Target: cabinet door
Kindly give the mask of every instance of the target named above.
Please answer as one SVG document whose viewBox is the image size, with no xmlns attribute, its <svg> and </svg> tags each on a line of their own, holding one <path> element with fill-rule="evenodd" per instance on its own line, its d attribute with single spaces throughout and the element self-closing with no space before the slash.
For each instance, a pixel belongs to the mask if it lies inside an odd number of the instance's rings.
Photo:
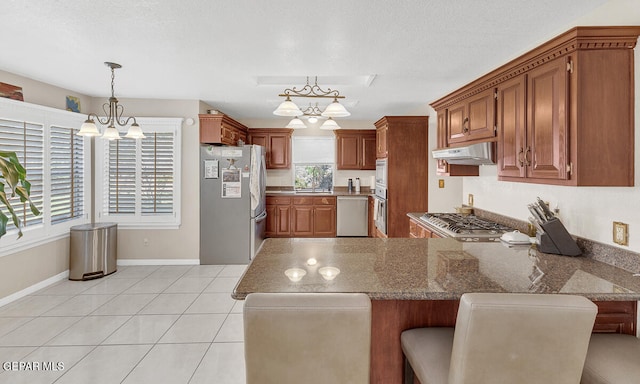
<svg viewBox="0 0 640 384">
<path fill-rule="evenodd" d="M 313 235 L 319 237 L 336 237 L 336 206 L 314 206 L 314 212 Z"/>
<path fill-rule="evenodd" d="M 269 155 L 270 161 L 267 163 L 271 169 L 286 169 L 290 168 L 290 135 L 282 134 L 269 134 L 269 143 L 268 147 L 270 152 Z"/>
<path fill-rule="evenodd" d="M 466 127 L 468 130 L 468 140 L 474 140 L 478 139 L 491 138 L 495 136 L 495 132 L 494 128 L 495 124 L 494 113 L 495 98 L 493 89 L 489 89 L 471 98 L 468 102 L 467 110 L 468 116 L 468 123 Z"/>
<path fill-rule="evenodd" d="M 526 75 L 522 75 L 498 85 L 497 114 L 498 140 L 498 151 L 497 155 L 498 171 L 498 176 L 521 177 L 525 177 L 526 173 L 525 151 L 526 149 L 526 135 L 525 126 L 526 112 L 525 95 Z"/>
<path fill-rule="evenodd" d="M 199 121 L 200 127 L 199 125 L 200 141 L 201 143 L 206 144 L 221 143 L 221 130 L 220 119 L 214 119 L 209 116 L 200 116 Z"/>
<path fill-rule="evenodd" d="M 259 145 L 264 147 L 268 147 L 268 139 L 266 134 L 258 134 L 250 133 L 249 136 L 250 144 Z"/>
<path fill-rule="evenodd" d="M 447 147 L 447 112 L 445 108 L 441 110 L 437 111 L 437 148 L 443 148 Z M 444 160 L 440 159 L 436 161 L 436 173 L 439 175 L 446 175 L 448 171 L 448 163 Z"/>
<path fill-rule="evenodd" d="M 276 230 L 278 236 L 287 236 L 291 234 L 291 207 L 287 205 L 285 206 L 277 206 L 277 232 Z"/>
<path fill-rule="evenodd" d="M 567 96 L 567 81 L 566 58 L 559 58 L 533 69 L 528 73 L 527 86 L 527 139 L 528 147 L 525 151 L 525 160 L 530 163 L 527 173 L 527 177 L 550 179 L 567 179 L 567 173 L 566 168 L 568 151 Z"/>
<path fill-rule="evenodd" d="M 388 127 L 384 126 L 376 129 L 376 158 L 386 158 L 388 154 L 387 147 L 387 139 Z"/>
<path fill-rule="evenodd" d="M 467 121 L 466 111 L 464 103 L 460 103 L 452 106 L 448 109 L 447 118 L 448 140 L 449 143 L 453 143 L 465 141 L 466 139 L 465 133 L 466 129 L 465 125 Z"/>
<path fill-rule="evenodd" d="M 266 211 L 267 215 L 266 222 L 265 236 L 269 237 L 276 236 L 278 227 L 277 206 L 275 205 L 266 205 Z"/>
<path fill-rule="evenodd" d="M 366 170 L 375 170 L 376 166 L 376 138 L 374 134 L 370 135 L 363 135 L 361 139 L 362 141 L 362 154 L 361 158 L 362 160 L 361 169 Z"/>
<path fill-rule="evenodd" d="M 337 138 L 337 169 L 361 169 L 361 156 L 360 141 L 361 137 L 357 134 L 340 134 Z"/>
<path fill-rule="evenodd" d="M 300 205 L 294 205 L 292 208 L 292 231 L 294 236 L 313 236 L 313 205 L 308 205 L 304 206 Z"/>
</svg>

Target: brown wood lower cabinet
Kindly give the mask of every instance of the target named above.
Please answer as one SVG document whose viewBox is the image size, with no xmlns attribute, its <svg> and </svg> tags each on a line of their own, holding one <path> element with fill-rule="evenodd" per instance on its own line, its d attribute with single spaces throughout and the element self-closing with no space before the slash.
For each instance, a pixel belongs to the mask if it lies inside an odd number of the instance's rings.
<svg viewBox="0 0 640 384">
<path fill-rule="evenodd" d="M 459 301 L 455 300 L 372 300 L 372 317 L 371 364 L 371 375 L 370 384 L 401 384 L 403 380 L 403 359 L 400 341 L 400 335 L 404 330 L 421 327 L 451 327 L 455 326 Z M 637 301 L 596 301 L 598 312 L 594 329 L 595 333 L 607 332 L 614 333 L 621 333 L 635 335 Z"/>
<path fill-rule="evenodd" d="M 266 237 L 289 237 L 291 234 L 291 197 L 266 197 L 266 205 L 267 219 L 265 233 Z"/>
<path fill-rule="evenodd" d="M 267 207 L 267 222 L 266 237 L 336 237 L 336 231 L 337 227 L 336 218 L 336 196 L 311 196 L 281 197 L 269 196 L 266 201 Z"/>
<path fill-rule="evenodd" d="M 441 238 L 442 236 L 432 231 L 418 221 L 410 217 L 409 228 L 409 237 L 414 238 Z"/>
</svg>

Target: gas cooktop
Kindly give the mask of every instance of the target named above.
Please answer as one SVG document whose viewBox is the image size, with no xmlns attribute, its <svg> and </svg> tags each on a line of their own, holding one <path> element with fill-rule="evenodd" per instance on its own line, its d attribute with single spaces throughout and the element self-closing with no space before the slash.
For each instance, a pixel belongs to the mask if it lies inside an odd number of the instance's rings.
<svg viewBox="0 0 640 384">
<path fill-rule="evenodd" d="M 474 215 L 464 215 L 453 213 L 426 213 L 419 218 L 439 233 L 443 235 L 465 241 L 497 241 L 503 233 L 513 231 L 513 228 L 495 222 L 480 218 Z"/>
</svg>

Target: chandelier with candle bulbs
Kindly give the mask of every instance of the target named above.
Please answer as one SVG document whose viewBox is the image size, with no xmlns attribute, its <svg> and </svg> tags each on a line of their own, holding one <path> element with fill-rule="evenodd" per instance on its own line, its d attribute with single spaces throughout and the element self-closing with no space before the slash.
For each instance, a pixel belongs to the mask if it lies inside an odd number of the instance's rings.
<svg viewBox="0 0 640 384">
<path fill-rule="evenodd" d="M 314 85 L 310 84 L 308 76 L 307 78 L 306 85 L 299 90 L 295 87 L 286 89 L 278 96 L 286 97 L 285 101 L 280 104 L 273 114 L 279 116 L 294 117 L 286 127 L 289 128 L 306 128 L 306 126 L 300 118 L 305 116 L 312 124 L 323 118 L 327 119 L 320 127 L 320 129 L 339 129 L 340 127 L 333 118 L 350 116 L 350 114 L 343 105 L 338 102 L 338 99 L 345 99 L 338 90 L 333 90 L 329 88 L 325 91 L 318 84 L 316 75 Z M 301 110 L 291 99 L 291 97 L 322 98 L 333 98 L 333 101 L 322 111 L 316 102 L 315 106 L 310 104 L 305 110 Z"/>
<path fill-rule="evenodd" d="M 123 120 L 124 107 L 118 104 L 118 100 L 114 95 L 114 89 L 115 69 L 123 67 L 119 64 L 110 62 L 104 62 L 111 70 L 111 96 L 108 103 L 103 104 L 103 110 L 106 116 L 102 119 L 96 113 L 89 113 L 86 120 L 82 125 L 80 130 L 76 135 L 85 136 L 100 136 L 100 133 L 95 123 L 94 119 L 98 121 L 101 125 L 107 126 L 101 137 L 110 140 L 117 140 L 121 139 L 119 132 L 115 125 L 124 127 L 128 125 L 130 121 L 133 121 L 125 137 L 127 138 L 140 139 L 145 137 L 136 121 L 136 117 L 129 117 Z"/>
</svg>

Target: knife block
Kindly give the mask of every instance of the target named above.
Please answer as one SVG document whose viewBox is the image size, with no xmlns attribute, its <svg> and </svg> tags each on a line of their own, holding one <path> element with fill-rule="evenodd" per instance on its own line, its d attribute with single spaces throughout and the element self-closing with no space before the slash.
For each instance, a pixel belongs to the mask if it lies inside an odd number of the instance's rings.
<svg viewBox="0 0 640 384">
<path fill-rule="evenodd" d="M 582 254 L 582 252 L 559 219 L 554 218 L 541 225 L 545 233 L 539 233 L 536 235 L 539 251 L 545 253 L 556 254 L 568 256 L 577 256 Z"/>
</svg>

